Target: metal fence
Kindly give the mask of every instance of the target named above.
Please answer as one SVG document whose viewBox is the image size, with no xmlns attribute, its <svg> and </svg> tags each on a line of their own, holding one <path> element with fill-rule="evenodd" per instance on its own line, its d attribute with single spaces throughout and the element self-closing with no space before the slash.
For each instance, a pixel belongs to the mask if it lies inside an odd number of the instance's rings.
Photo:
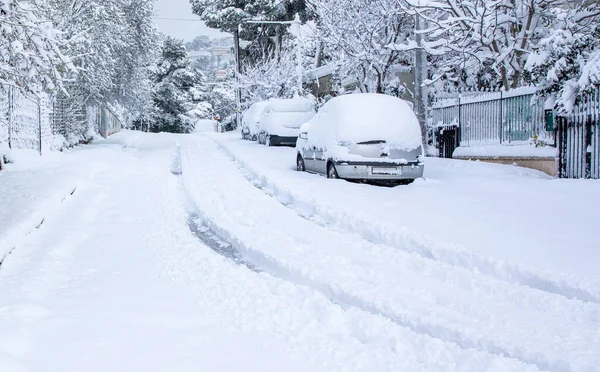
<svg viewBox="0 0 600 372">
<path fill-rule="evenodd" d="M 593 91 L 582 96 L 580 101 L 575 107 L 571 115 L 558 120 L 559 126 L 558 130 L 559 154 L 559 176 L 565 178 L 589 178 L 600 179 L 600 87 Z"/>
<path fill-rule="evenodd" d="M 38 96 L 28 95 L 14 87 L 0 87 L 0 143 L 4 142 L 12 149 L 32 149 L 41 152 L 48 150 L 76 144 L 91 130 L 106 137 L 120 130 L 122 126 L 118 116 L 105 107 L 86 106 L 64 95 L 51 96 L 47 94 L 42 94 Z"/>
<path fill-rule="evenodd" d="M 0 89 L 0 142 L 6 142 L 10 148 L 14 148 L 33 149 L 42 152 L 44 140 L 51 134 L 51 100 L 49 96 L 45 95 L 38 96 L 26 95 L 20 90 L 13 87 Z"/>
<path fill-rule="evenodd" d="M 555 133 L 546 131 L 544 119 L 544 99 L 535 95 L 535 88 L 525 87 L 503 92 L 493 92 L 442 100 L 433 105 L 431 111 L 431 122 L 434 128 L 460 127 L 460 146 L 479 146 L 497 144 L 527 144 L 534 138 L 549 144 L 555 145 Z"/>
<path fill-rule="evenodd" d="M 579 97 L 579 102 L 569 116 L 556 118 L 554 130 L 546 131 L 545 99 L 537 96 L 534 88 L 526 87 L 504 92 L 495 92 L 442 100 L 434 104 L 431 109 L 430 124 L 434 133 L 434 143 L 442 157 L 451 157 L 457 146 L 467 147 L 472 146 L 529 144 L 535 141 L 546 145 L 558 147 L 558 175 L 563 178 L 600 178 L 600 87 Z"/>
</svg>

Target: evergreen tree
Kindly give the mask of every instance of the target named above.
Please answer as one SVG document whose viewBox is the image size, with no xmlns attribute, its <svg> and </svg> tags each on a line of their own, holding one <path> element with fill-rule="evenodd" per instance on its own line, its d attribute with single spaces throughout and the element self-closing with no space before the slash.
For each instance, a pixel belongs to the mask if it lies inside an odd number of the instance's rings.
<svg viewBox="0 0 600 372">
<path fill-rule="evenodd" d="M 153 96 L 154 106 L 151 119 L 150 131 L 159 132 L 189 133 L 193 130 L 198 119 L 210 118 L 212 114 L 212 107 L 206 103 L 207 96 L 206 79 L 202 72 L 192 67 L 190 62 L 187 58 L 187 53 L 183 41 L 169 37 L 165 37 L 163 42 L 162 51 L 155 70 L 153 81 L 155 86 Z"/>
<path fill-rule="evenodd" d="M 243 22 L 250 19 L 257 19 L 281 21 L 290 21 L 298 13 L 304 22 L 315 17 L 305 0 L 226 0 L 222 1 L 206 0 L 190 0 L 193 12 L 206 22 L 207 26 L 231 33 L 238 30 L 238 25 L 244 25 L 241 29 L 240 38 L 250 42 L 245 54 L 241 54 L 243 58 L 253 63 L 262 60 L 271 55 L 282 45 L 282 38 L 288 32 L 286 27 L 278 25 L 267 25 L 247 24 Z"/>
</svg>

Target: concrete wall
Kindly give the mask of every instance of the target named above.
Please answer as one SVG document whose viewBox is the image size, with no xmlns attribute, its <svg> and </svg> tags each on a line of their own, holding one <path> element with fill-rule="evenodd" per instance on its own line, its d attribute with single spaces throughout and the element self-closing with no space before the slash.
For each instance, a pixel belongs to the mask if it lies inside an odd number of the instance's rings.
<svg viewBox="0 0 600 372">
<path fill-rule="evenodd" d="M 543 158 L 539 157 L 531 158 L 533 157 L 497 157 L 475 156 L 461 156 L 453 158 L 464 160 L 478 160 L 491 163 L 500 164 L 515 165 L 541 171 L 553 177 L 557 177 L 557 160 L 553 157 L 547 157 Z"/>
</svg>

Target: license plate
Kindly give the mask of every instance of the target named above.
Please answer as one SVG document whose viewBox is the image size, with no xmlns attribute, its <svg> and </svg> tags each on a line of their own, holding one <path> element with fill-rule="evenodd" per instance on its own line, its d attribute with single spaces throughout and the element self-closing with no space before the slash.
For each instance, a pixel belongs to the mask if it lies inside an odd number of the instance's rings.
<svg viewBox="0 0 600 372">
<path fill-rule="evenodd" d="M 398 175 L 400 172 L 398 168 L 396 167 L 373 167 L 372 170 L 372 174 L 385 175 Z"/>
</svg>

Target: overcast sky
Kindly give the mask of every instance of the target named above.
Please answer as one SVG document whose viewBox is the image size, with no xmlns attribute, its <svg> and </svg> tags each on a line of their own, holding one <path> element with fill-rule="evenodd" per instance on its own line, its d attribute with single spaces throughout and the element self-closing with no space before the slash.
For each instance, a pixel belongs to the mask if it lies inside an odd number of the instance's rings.
<svg viewBox="0 0 600 372">
<path fill-rule="evenodd" d="M 189 41 L 193 40 L 196 36 L 205 35 L 212 37 L 226 36 L 226 34 L 221 33 L 217 30 L 209 28 L 202 22 L 195 22 L 157 19 L 156 22 L 161 31 L 170 36 Z M 158 0 L 158 12 L 157 17 L 162 18 L 200 19 L 192 13 L 189 0 Z"/>
</svg>

